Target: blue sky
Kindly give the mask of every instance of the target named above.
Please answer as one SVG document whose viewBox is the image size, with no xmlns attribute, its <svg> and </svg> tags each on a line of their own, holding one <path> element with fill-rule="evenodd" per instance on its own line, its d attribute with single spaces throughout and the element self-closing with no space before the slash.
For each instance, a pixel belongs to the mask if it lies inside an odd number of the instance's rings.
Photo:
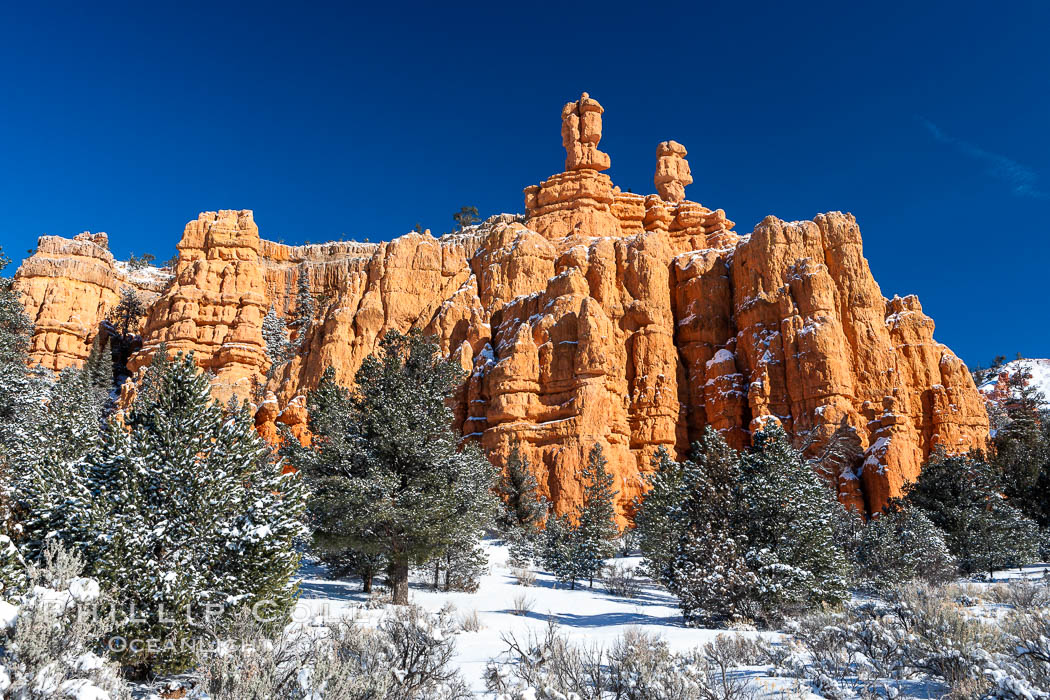
<svg viewBox="0 0 1050 700">
<path fill-rule="evenodd" d="M 442 3 L 245 4 L 141 3 L 7 3 L 0 13 L 0 245 L 18 260 L 40 235 L 108 231 L 114 252 L 171 256 L 186 221 L 215 208 L 252 208 L 264 237 L 289 243 L 340 238 L 387 240 L 421 223 L 439 233 L 452 227 L 451 213 L 472 203 L 484 214 L 522 210 L 522 188 L 562 169 L 559 108 L 585 89 L 606 107 L 602 148 L 612 156 L 611 177 L 624 189 L 651 192 L 655 145 L 669 137 L 686 144 L 695 180 L 686 195 L 713 208 L 722 207 L 744 233 L 768 214 L 795 220 L 837 208 L 857 215 L 872 268 L 885 295 L 917 293 L 937 325 L 936 337 L 973 364 L 1000 355 L 1050 356 L 1045 306 L 1050 249 L 1046 212 L 1050 201 L 1050 61 L 1045 48 L 1050 6 L 1044 3 L 697 3 Z"/>
</svg>

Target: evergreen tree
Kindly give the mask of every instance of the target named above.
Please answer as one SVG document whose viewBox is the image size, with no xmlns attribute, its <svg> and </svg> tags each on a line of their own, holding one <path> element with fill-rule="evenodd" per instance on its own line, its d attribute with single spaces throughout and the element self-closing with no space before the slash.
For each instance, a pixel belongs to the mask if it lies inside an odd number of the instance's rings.
<svg viewBox="0 0 1050 700">
<path fill-rule="evenodd" d="M 919 580 L 935 584 L 948 582 L 955 576 L 957 569 L 955 561 L 948 549 L 943 532 L 918 508 L 894 501 L 883 513 L 872 518 L 862 531 L 857 556 L 862 576 L 866 583 L 877 589 L 891 588 L 908 581 Z"/>
<path fill-rule="evenodd" d="M 993 434 L 994 466 L 1000 471 L 1005 495 L 1026 515 L 1044 527 L 1050 526 L 1050 430 L 1043 414 L 1044 397 L 1031 382 L 1031 373 L 1022 366 L 1008 378 L 1003 425 Z"/>
<path fill-rule="evenodd" d="M 639 506 L 636 522 L 641 533 L 642 550 L 651 574 L 678 595 L 687 621 L 721 622 L 745 617 L 770 622 L 789 612 L 843 600 L 847 594 L 845 583 L 846 561 L 833 536 L 837 505 L 830 490 L 777 426 L 754 435 L 754 449 L 740 456 L 711 428 L 693 448 L 693 459 L 679 464 L 665 454 L 657 455 L 657 472 L 651 478 L 651 489 Z"/>
<path fill-rule="evenodd" d="M 161 354 L 148 371 L 147 391 L 138 395 L 123 425 L 111 424 L 103 445 L 88 456 L 83 474 L 87 485 L 79 503 L 67 510 L 66 539 L 84 553 L 90 571 L 114 594 L 119 610 L 135 610 L 137 619 L 125 620 L 120 634 L 128 639 L 162 639 L 157 649 L 125 651 L 122 662 L 139 670 L 178 671 L 192 661 L 192 649 L 184 644 L 200 633 L 201 614 L 213 617 L 239 606 L 258 606 L 262 614 L 279 619 L 295 599 L 292 578 L 299 561 L 292 542 L 300 534 L 304 496 L 297 473 L 285 474 L 257 433 L 246 410 L 228 417 L 211 398 L 208 377 L 198 371 L 191 356 L 169 360 Z"/>
<path fill-rule="evenodd" d="M 581 474 L 581 482 L 584 488 L 583 501 L 579 508 L 577 522 L 577 533 L 582 570 L 592 587 L 594 575 L 601 572 L 607 558 L 612 557 L 615 552 L 614 541 L 619 533 L 615 520 L 614 499 L 618 491 L 613 488 L 614 477 L 607 469 L 607 462 L 600 444 L 596 443 L 589 452 L 587 463 Z"/>
<path fill-rule="evenodd" d="M 639 506 L 636 522 L 640 535 L 642 553 L 651 575 L 679 597 L 684 616 L 689 622 L 718 623 L 750 615 L 757 578 L 748 568 L 744 558 L 746 542 L 734 529 L 737 519 L 740 473 L 739 456 L 712 427 L 708 427 L 699 442 L 693 445 L 691 461 L 674 462 L 664 450 L 655 459 L 656 471 L 650 476 L 650 489 Z"/>
<path fill-rule="evenodd" d="M 949 456 L 937 452 L 922 469 L 918 479 L 905 488 L 905 497 L 908 503 L 921 509 L 937 527 L 944 531 L 949 551 L 956 557 L 963 572 L 971 573 L 1021 565 L 1035 560 L 1038 552 L 1038 530 L 1035 524 L 1004 499 L 1001 479 L 996 469 L 985 461 L 981 455 Z"/>
<path fill-rule="evenodd" d="M 466 227 L 474 224 L 480 221 L 478 210 L 475 206 L 463 206 L 460 211 L 453 214 L 453 218 L 456 224 L 456 230 L 461 231 Z"/>
<path fill-rule="evenodd" d="M 277 314 L 272 304 L 263 319 L 262 326 L 262 334 L 266 347 L 267 358 L 271 363 L 267 373 L 268 380 L 274 377 L 278 368 L 290 359 L 291 354 L 291 345 L 288 339 L 288 331 L 283 319 Z"/>
<path fill-rule="evenodd" d="M 120 289 L 120 299 L 116 307 L 111 310 L 106 322 L 107 329 L 114 337 L 112 352 L 113 375 L 119 382 L 124 377 L 128 376 L 127 363 L 131 355 L 141 344 L 138 332 L 139 324 L 145 312 L 145 306 L 133 287 L 125 286 Z"/>
<path fill-rule="evenodd" d="M 606 560 L 615 553 L 614 541 L 619 533 L 615 521 L 613 477 L 606 468 L 607 463 L 600 445 L 596 443 L 589 452 L 587 463 L 580 475 L 580 481 L 583 485 L 583 501 L 570 512 L 556 517 L 548 517 L 541 558 L 546 569 L 555 574 L 558 580 L 569 584 L 574 590 L 577 580 L 586 579 L 593 585 L 593 577 L 602 571 Z"/>
<path fill-rule="evenodd" d="M 293 461 L 306 475 L 312 487 L 309 510 L 316 538 L 369 554 L 383 555 L 388 562 L 387 575 L 396 605 L 408 603 L 408 576 L 410 565 L 423 565 L 441 556 L 454 544 L 477 541 L 482 524 L 487 524 L 494 514 L 494 469 L 475 447 L 458 450 L 459 437 L 452 428 L 453 418 L 445 400 L 457 389 L 463 372 L 453 363 L 440 357 L 437 344 L 415 329 L 408 336 L 390 330 L 380 342 L 380 351 L 366 358 L 356 375 L 356 386 L 352 392 L 335 383 L 333 375 L 327 373 L 309 399 L 310 426 L 315 436 L 310 448 L 288 447 Z"/>
<path fill-rule="evenodd" d="M 522 457 L 518 446 L 514 444 L 506 461 L 496 491 L 501 500 L 496 522 L 496 527 L 509 544 L 512 563 L 523 566 L 532 559 L 542 526 L 549 510 L 549 502 L 538 493 L 538 484 L 529 466 L 528 460 Z"/>
<path fill-rule="evenodd" d="M 49 388 L 45 399 L 27 408 L 21 420 L 24 427 L 23 439 L 11 448 L 9 459 L 12 466 L 13 507 L 17 528 L 16 541 L 31 561 L 38 561 L 49 535 L 63 539 L 67 537 L 66 522 L 71 512 L 79 506 L 87 487 L 84 477 L 84 457 L 102 444 L 102 418 L 104 407 L 87 371 L 78 369 L 67 369 L 62 372 L 57 382 Z"/>
<path fill-rule="evenodd" d="M 296 337 L 292 349 L 298 349 L 304 346 L 307 335 L 312 325 L 316 311 L 316 304 L 311 291 L 309 281 L 309 269 L 304 262 L 298 267 L 297 284 L 297 290 L 295 300 L 295 317 L 290 326 L 295 329 Z"/>
<path fill-rule="evenodd" d="M 753 449 L 742 455 L 738 526 L 746 538 L 749 547 L 745 556 L 749 567 L 759 579 L 759 600 L 762 618 L 775 618 L 793 609 L 804 609 L 827 603 L 839 603 L 847 597 L 845 577 L 847 564 L 842 553 L 835 545 L 833 533 L 834 510 L 837 504 L 831 491 L 791 445 L 786 434 L 778 424 L 753 435 Z"/>
</svg>

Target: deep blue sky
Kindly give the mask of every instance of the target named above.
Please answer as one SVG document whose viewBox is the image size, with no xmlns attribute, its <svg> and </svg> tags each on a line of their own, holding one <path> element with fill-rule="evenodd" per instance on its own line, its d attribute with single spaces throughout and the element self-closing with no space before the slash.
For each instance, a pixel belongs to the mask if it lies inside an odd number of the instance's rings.
<svg viewBox="0 0 1050 700">
<path fill-rule="evenodd" d="M 1045 300 L 1050 261 L 1050 58 L 1045 45 L 1050 5 L 1041 3 L 800 3 L 488 3 L 409 6 L 387 3 L 343 3 L 307 8 L 288 2 L 239 6 L 216 3 L 5 3 L 0 15 L 0 245 L 18 260 L 41 233 L 109 232 L 113 252 L 171 256 L 185 222 L 204 209 L 252 208 L 264 237 L 289 243 L 348 238 L 390 239 L 420 222 L 437 233 L 452 228 L 451 212 L 474 203 L 483 215 L 523 209 L 521 189 L 563 168 L 559 108 L 586 89 L 606 107 L 602 149 L 611 154 L 613 181 L 636 192 L 652 192 L 655 144 L 670 137 L 686 144 L 695 180 L 686 195 L 713 208 L 722 207 L 744 233 L 768 214 L 796 220 L 836 208 L 858 216 L 872 269 L 885 295 L 917 293 L 937 324 L 937 336 L 970 363 L 987 363 L 996 353 L 1050 356 Z"/>
</svg>

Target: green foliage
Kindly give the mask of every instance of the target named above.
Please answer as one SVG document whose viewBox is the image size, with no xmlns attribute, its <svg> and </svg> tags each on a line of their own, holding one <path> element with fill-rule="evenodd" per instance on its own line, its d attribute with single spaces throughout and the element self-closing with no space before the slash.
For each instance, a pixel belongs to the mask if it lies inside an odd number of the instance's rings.
<svg viewBox="0 0 1050 700">
<path fill-rule="evenodd" d="M 789 613 L 843 600 L 846 596 L 846 560 L 834 537 L 838 506 L 828 488 L 790 443 L 780 426 L 755 434 L 753 449 L 740 455 L 730 448 L 716 431 L 709 428 L 693 449 L 692 459 L 677 464 L 665 453 L 657 454 L 649 491 L 635 516 L 649 573 L 678 595 L 686 619 L 693 622 L 722 622 L 745 618 L 772 623 Z"/>
<path fill-rule="evenodd" d="M 141 270 L 151 265 L 156 259 L 154 255 L 148 253 L 141 256 L 137 256 L 133 254 L 129 255 L 128 265 L 131 270 Z"/>
<path fill-rule="evenodd" d="M 587 463 L 579 475 L 583 487 L 583 500 L 572 512 L 548 518 L 541 555 L 545 567 L 574 590 L 578 580 L 587 579 L 593 586 L 593 577 L 603 569 L 605 560 L 615 553 L 614 541 L 618 535 L 613 501 L 617 492 L 613 489 L 614 477 L 606 470 L 607 463 L 600 445 L 596 443 L 589 452 Z"/>
<path fill-rule="evenodd" d="M 923 510 L 930 520 L 945 533 L 949 551 L 957 558 L 960 567 L 965 573 L 990 572 L 1002 568 L 1022 565 L 1034 561 L 1038 554 L 1038 530 L 1036 524 L 1003 498 L 1003 488 L 998 471 L 978 454 L 962 456 L 946 456 L 939 452 L 924 466 L 917 480 L 906 487 L 905 498 L 908 503 Z"/>
<path fill-rule="evenodd" d="M 367 554 L 384 556 L 389 563 L 387 573 L 397 605 L 407 603 L 408 568 L 444 555 L 451 546 L 476 539 L 492 519 L 496 505 L 491 490 L 497 475 L 474 444 L 461 449 L 446 400 L 461 382 L 462 372 L 454 363 L 440 357 L 438 346 L 416 329 L 406 336 L 390 330 L 380 342 L 380 351 L 366 358 L 357 373 L 354 391 L 339 386 L 328 372 L 308 400 L 311 429 L 316 436 L 310 448 L 288 447 L 288 455 L 307 476 L 312 490 L 308 512 L 317 538 L 327 550 L 341 547 Z"/>
<path fill-rule="evenodd" d="M 200 615 L 222 616 L 231 606 L 260 604 L 267 614 L 280 618 L 290 607 L 295 595 L 292 577 L 299 561 L 292 542 L 300 534 L 304 497 L 298 474 L 285 474 L 255 430 L 250 415 L 244 411 L 228 417 L 210 397 L 210 383 L 188 356 L 168 360 L 162 353 L 151 366 L 145 392 L 140 393 L 122 425 L 111 423 L 101 447 L 89 453 L 80 476 L 85 486 L 68 507 L 55 532 L 85 555 L 89 572 L 114 594 L 119 609 L 135 609 L 138 619 L 125 620 L 119 633 L 127 639 L 161 639 L 158 649 L 124 653 L 122 663 L 141 670 L 172 671 L 182 669 L 193 660 L 192 648 L 183 644 L 197 638 Z"/>
<path fill-rule="evenodd" d="M 477 207 L 473 206 L 462 206 L 460 211 L 453 214 L 453 218 L 456 224 L 456 230 L 459 231 L 468 226 L 478 223 L 480 219 Z"/>
<path fill-rule="evenodd" d="M 1043 412 L 1044 397 L 1031 382 L 1031 374 L 1026 370 L 1021 369 L 1011 374 L 1007 384 L 1007 402 L 1004 408 L 1005 418 L 993 438 L 993 464 L 1000 472 L 1004 492 L 1014 505 L 1044 528 L 1050 526 L 1050 424 Z"/>
<path fill-rule="evenodd" d="M 887 510 L 873 518 L 863 529 L 857 551 L 857 559 L 863 580 L 870 586 L 879 590 L 887 590 L 906 582 L 919 581 L 935 584 L 948 582 L 956 575 L 957 567 L 945 541 L 944 533 L 918 508 L 894 501 Z"/>
<path fill-rule="evenodd" d="M 541 534 L 541 529 L 550 507 L 549 502 L 538 493 L 538 484 L 529 466 L 528 460 L 522 457 L 518 446 L 514 445 L 505 463 L 496 491 L 501 500 L 496 522 L 497 529 L 509 544 L 513 564 L 523 566 L 532 560 Z"/>
</svg>

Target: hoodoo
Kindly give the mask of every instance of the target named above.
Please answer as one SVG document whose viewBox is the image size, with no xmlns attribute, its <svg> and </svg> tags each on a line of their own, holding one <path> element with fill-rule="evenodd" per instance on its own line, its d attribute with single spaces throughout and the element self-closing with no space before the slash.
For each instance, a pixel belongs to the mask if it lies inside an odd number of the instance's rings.
<svg viewBox="0 0 1050 700">
<path fill-rule="evenodd" d="M 684 198 L 693 178 L 683 145 L 671 140 L 658 144 L 654 183 L 658 193 L 645 196 L 622 192 L 606 174 L 611 158 L 599 149 L 603 108 L 585 93 L 561 111 L 566 170 L 525 189 L 525 217 L 502 215 L 441 238 L 413 232 L 388 242 L 286 246 L 261 239 L 251 211 L 205 212 L 185 228 L 173 274 L 135 275 L 111 258 L 102 236 L 44 237 L 15 277 L 35 325 L 31 359 L 51 368 L 82 364 L 100 322 L 126 284 L 141 289 L 150 308 L 142 326 L 143 349 L 131 359 L 131 369 L 142 368 L 162 342 L 171 350 L 193 351 L 198 364 L 213 371 L 215 395 L 253 399 L 260 407 L 259 426 L 269 431 L 277 421 L 302 426 L 302 396 L 330 366 L 346 384 L 386 330 L 423 328 L 469 372 L 455 415 L 463 431 L 499 463 L 516 444 L 533 467 L 542 490 L 562 511 L 581 497 L 578 474 L 592 445 L 601 443 L 617 481 L 620 513 L 628 511 L 658 448 L 683 455 L 705 426 L 712 425 L 741 447 L 758 427 L 775 420 L 810 454 L 821 454 L 833 439 L 837 458 L 828 477 L 842 500 L 868 511 L 878 510 L 912 478 L 935 447 L 958 453 L 984 444 L 989 430 L 982 400 L 962 360 L 933 339 L 933 323 L 914 296 L 885 299 L 863 256 L 859 227 L 851 215 L 832 211 L 798 223 L 767 217 L 747 236 L 739 236 L 724 212 Z M 270 373 L 261 324 L 269 308 L 292 319 L 299 286 L 309 289 L 318 309 L 292 359 Z"/>
</svg>

